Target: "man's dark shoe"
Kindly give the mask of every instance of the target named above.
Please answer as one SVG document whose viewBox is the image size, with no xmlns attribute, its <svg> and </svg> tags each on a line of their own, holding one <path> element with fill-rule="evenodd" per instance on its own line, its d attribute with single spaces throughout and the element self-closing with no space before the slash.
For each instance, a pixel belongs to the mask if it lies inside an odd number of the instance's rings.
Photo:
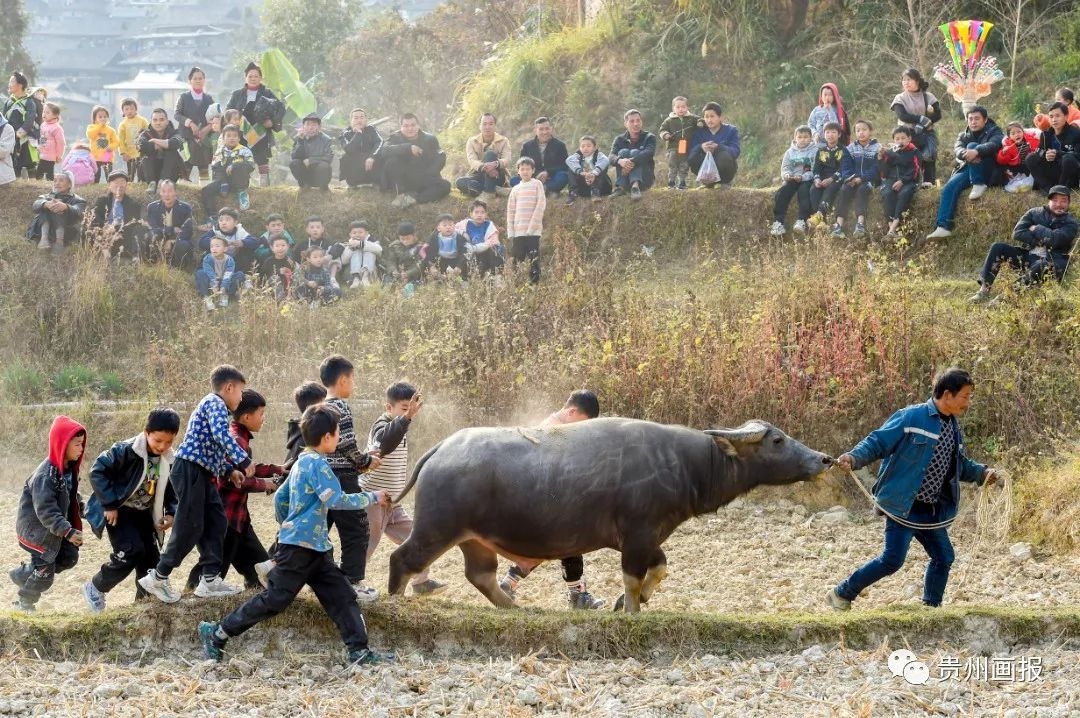
<svg viewBox="0 0 1080 718">
<path fill-rule="evenodd" d="M 392 653 L 382 654 L 376 652 L 369 649 L 349 651 L 347 662 L 347 666 L 359 666 L 376 665 L 393 662 L 395 661 L 395 657 Z"/>
</svg>

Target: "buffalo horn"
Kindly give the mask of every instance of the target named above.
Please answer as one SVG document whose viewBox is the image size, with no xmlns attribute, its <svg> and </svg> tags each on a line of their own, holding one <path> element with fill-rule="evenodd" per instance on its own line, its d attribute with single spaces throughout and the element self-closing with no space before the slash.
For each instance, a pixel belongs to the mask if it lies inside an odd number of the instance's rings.
<svg viewBox="0 0 1080 718">
<path fill-rule="evenodd" d="M 704 430 L 706 434 L 723 438 L 733 442 L 746 443 L 758 443 L 763 439 L 768 430 L 768 426 L 756 421 L 752 421 L 746 423 L 740 427 L 733 429 L 714 429 Z"/>
</svg>

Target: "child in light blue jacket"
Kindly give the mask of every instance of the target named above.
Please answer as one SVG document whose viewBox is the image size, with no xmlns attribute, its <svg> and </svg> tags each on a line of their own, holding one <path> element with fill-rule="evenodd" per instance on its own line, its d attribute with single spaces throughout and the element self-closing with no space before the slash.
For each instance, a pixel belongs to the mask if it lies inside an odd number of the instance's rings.
<svg viewBox="0 0 1080 718">
<path fill-rule="evenodd" d="M 813 185 L 813 175 L 812 168 L 817 147 L 812 140 L 812 131 L 809 126 L 804 125 L 796 128 L 791 146 L 784 154 L 781 165 L 781 185 L 774 198 L 774 221 L 771 228 L 772 236 L 781 236 L 786 233 L 785 216 L 792 198 L 798 197 L 798 214 L 793 231 L 801 233 L 806 232 L 806 223 L 811 213 L 810 192 Z"/>
</svg>

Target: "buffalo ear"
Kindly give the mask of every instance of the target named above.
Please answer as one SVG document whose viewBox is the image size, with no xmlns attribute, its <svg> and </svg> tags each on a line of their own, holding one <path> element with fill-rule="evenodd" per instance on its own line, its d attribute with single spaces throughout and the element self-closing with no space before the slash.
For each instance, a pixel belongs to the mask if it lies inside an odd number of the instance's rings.
<svg viewBox="0 0 1080 718">
<path fill-rule="evenodd" d="M 713 440 L 723 453 L 730 457 L 736 457 L 738 453 L 733 443 L 727 439 L 719 436 L 712 435 Z"/>
</svg>

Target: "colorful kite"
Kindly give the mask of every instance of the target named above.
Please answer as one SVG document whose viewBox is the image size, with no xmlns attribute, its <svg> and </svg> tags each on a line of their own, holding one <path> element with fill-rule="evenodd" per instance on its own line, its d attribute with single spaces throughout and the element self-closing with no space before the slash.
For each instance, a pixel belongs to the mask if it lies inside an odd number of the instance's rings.
<svg viewBox="0 0 1080 718">
<path fill-rule="evenodd" d="M 953 64 L 941 63 L 934 70 L 933 77 L 946 86 L 948 92 L 954 99 L 966 105 L 971 105 L 991 93 L 991 86 L 1003 78 L 1004 74 L 997 66 L 996 57 L 981 57 L 987 39 L 994 23 L 977 20 L 951 21 L 939 27 Z"/>
</svg>

